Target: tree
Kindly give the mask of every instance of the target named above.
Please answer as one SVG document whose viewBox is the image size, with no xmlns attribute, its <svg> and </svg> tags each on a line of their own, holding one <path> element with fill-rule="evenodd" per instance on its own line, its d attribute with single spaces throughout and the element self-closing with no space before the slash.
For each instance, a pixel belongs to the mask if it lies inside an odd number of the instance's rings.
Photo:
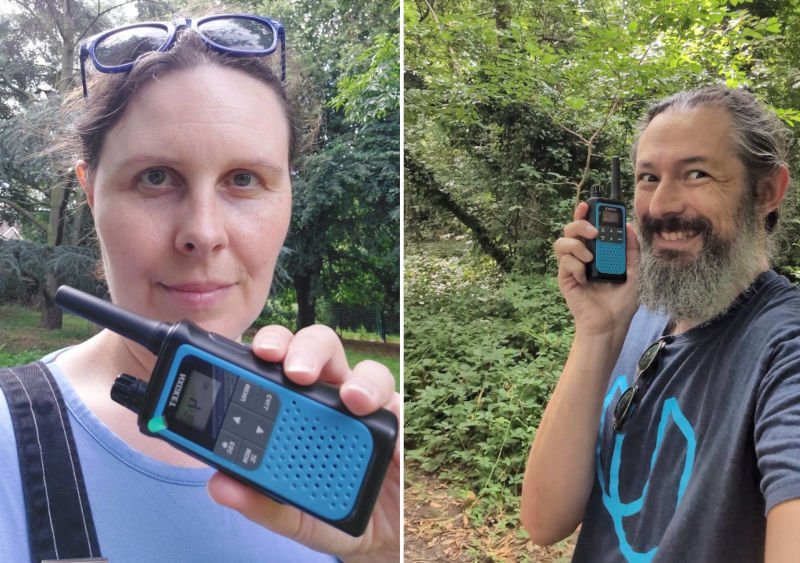
<svg viewBox="0 0 800 563">
<path fill-rule="evenodd" d="M 85 247 L 66 245 L 51 247 L 22 240 L 10 241 L 0 241 L 0 270 L 5 273 L 0 278 L 0 298 L 23 302 L 41 293 L 41 286 L 47 284 L 49 274 L 75 288 L 97 295 L 105 294 L 105 286 L 93 276 L 97 259 L 93 249 Z"/>
<path fill-rule="evenodd" d="M 322 102 L 320 128 L 310 151 L 295 164 L 293 221 L 287 242 L 289 249 L 284 263 L 295 287 L 298 307 L 298 329 L 316 322 L 316 299 L 324 294 L 335 300 L 358 292 L 361 301 L 374 299 L 377 306 L 386 311 L 399 301 L 399 59 L 399 6 L 388 1 L 366 3 L 325 0 L 320 2 L 271 3 L 266 11 L 284 22 L 292 52 L 301 53 L 305 84 L 320 85 Z"/>
<path fill-rule="evenodd" d="M 76 54 L 80 41 L 92 33 L 109 26 L 111 12 L 127 2 L 106 7 L 93 3 L 84 3 L 74 0 L 15 0 L 15 12 L 2 16 L 0 23 L 0 59 L 3 63 L 0 73 L 0 205 L 4 218 L 15 218 L 32 228 L 33 239 L 44 245 L 47 257 L 39 264 L 54 265 L 61 255 L 54 250 L 66 243 L 79 244 L 86 229 L 81 190 L 77 189 L 70 170 L 71 163 L 64 163 L 49 149 L 56 141 L 63 125 L 59 107 L 67 91 L 74 87 Z M 52 267 L 46 274 L 44 283 L 37 284 L 41 308 L 41 327 L 56 328 L 61 327 L 61 310 L 55 306 L 53 299 L 61 279 Z"/>
<path fill-rule="evenodd" d="M 41 150 L 51 144 L 60 125 L 59 105 L 67 85 L 74 83 L 75 54 L 78 42 L 97 30 L 111 28 L 115 8 L 134 1 L 106 5 L 57 0 L 17 0 L 17 11 L 0 20 L 0 63 L 0 215 L 21 220 L 40 242 L 53 248 L 65 242 L 88 243 L 89 221 L 67 166 Z M 289 49 L 303 54 L 294 75 L 301 77 L 290 89 L 290 96 L 315 135 L 308 155 L 316 156 L 329 149 L 340 155 L 342 146 L 367 147 L 358 136 L 372 125 L 395 119 L 394 132 L 377 125 L 372 131 L 397 137 L 397 107 L 399 103 L 399 37 L 398 4 L 392 12 L 391 2 L 306 2 L 241 2 L 244 11 L 267 13 L 283 21 L 289 31 Z M 317 225 L 309 231 L 295 219 L 289 255 L 290 274 L 298 294 L 304 324 L 314 320 L 314 295 L 337 290 L 350 278 L 328 264 L 347 259 L 369 261 L 372 286 L 382 285 L 377 276 L 384 274 L 385 255 L 394 253 L 394 279 L 398 279 L 399 154 L 395 147 L 394 157 L 367 151 L 363 158 L 394 158 L 394 173 L 392 182 L 382 175 L 386 162 L 366 163 L 383 181 L 378 193 L 395 201 L 393 210 L 381 206 L 382 216 L 364 212 L 365 220 L 375 221 L 375 225 L 395 224 L 393 240 L 381 238 L 385 247 L 362 246 L 347 229 L 331 227 L 330 232 L 323 228 L 329 215 L 343 209 L 362 209 L 369 200 L 358 185 L 345 183 L 345 175 L 338 175 L 343 196 L 326 197 L 326 183 L 313 181 L 315 193 L 299 197 L 307 200 L 319 196 L 316 221 L 305 212 L 305 223 Z M 57 325 L 60 313 L 50 300 L 58 280 L 53 278 L 42 288 L 43 324 Z M 166 3 L 142 0 L 134 3 L 144 19 L 159 19 L 172 10 Z M 295 162 L 295 176 L 300 191 L 306 178 L 304 158 Z M 397 301 L 397 281 L 393 296 L 376 300 Z M 359 117 L 345 120 L 345 114 Z M 322 277 L 333 276 L 329 284 Z"/>
<path fill-rule="evenodd" d="M 778 56 L 787 26 L 797 24 L 785 5 L 778 14 L 769 3 L 713 1 L 666 3 L 648 0 L 631 4 L 617 0 L 524 2 L 516 3 L 470 0 L 445 2 L 420 1 L 406 4 L 405 132 L 412 163 L 429 170 L 439 190 L 407 182 L 407 216 L 413 216 L 424 201 L 431 207 L 458 206 L 470 220 L 461 224 L 478 240 L 486 240 L 505 257 L 498 262 L 504 269 L 546 270 L 551 242 L 571 215 L 576 197 L 584 198 L 592 185 L 608 185 L 610 156 L 627 154 L 636 121 L 650 102 L 687 87 L 723 82 L 733 87 L 746 86 L 777 106 L 780 115 L 792 126 L 800 118 L 784 77 L 795 74 L 784 53 Z M 630 179 L 629 164 L 623 170 Z"/>
<path fill-rule="evenodd" d="M 365 291 L 364 283 L 357 283 L 359 299 L 372 297 L 385 311 L 398 301 L 399 289 L 399 169 L 399 125 L 395 114 L 384 121 L 371 124 L 363 129 L 339 135 L 327 143 L 325 149 L 308 156 L 304 165 L 304 170 L 294 182 L 294 219 L 287 243 L 292 250 L 285 263 L 292 273 L 298 301 L 298 328 L 314 323 L 314 284 L 318 278 L 330 295 L 339 295 L 366 273 L 374 280 L 373 287 L 380 288 L 380 292 Z"/>
</svg>

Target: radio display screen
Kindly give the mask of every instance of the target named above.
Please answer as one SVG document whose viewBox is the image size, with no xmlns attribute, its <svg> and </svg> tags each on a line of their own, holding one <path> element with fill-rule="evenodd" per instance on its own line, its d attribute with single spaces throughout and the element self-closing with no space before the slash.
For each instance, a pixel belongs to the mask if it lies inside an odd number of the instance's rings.
<svg viewBox="0 0 800 563">
<path fill-rule="evenodd" d="M 601 215 L 600 222 L 602 226 L 605 226 L 618 228 L 622 228 L 622 213 L 620 209 L 615 207 L 603 206 L 601 210 Z"/>
</svg>

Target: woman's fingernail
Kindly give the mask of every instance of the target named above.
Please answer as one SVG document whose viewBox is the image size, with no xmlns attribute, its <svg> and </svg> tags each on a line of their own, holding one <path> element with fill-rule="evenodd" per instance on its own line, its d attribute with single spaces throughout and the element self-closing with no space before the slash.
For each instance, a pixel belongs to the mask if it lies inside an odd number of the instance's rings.
<svg viewBox="0 0 800 563">
<path fill-rule="evenodd" d="M 279 350 L 281 346 L 281 341 L 277 336 L 273 335 L 265 335 L 255 340 L 254 346 L 257 350 L 272 351 Z"/>
<path fill-rule="evenodd" d="M 315 369 L 316 365 L 313 357 L 306 353 L 302 352 L 294 352 L 287 357 L 284 361 L 284 368 L 289 371 L 296 372 L 300 372 L 313 373 Z"/>
<path fill-rule="evenodd" d="M 359 383 L 355 382 L 349 382 L 345 384 L 349 390 L 354 390 L 359 393 L 367 399 L 372 400 L 374 396 L 372 389 Z"/>
</svg>

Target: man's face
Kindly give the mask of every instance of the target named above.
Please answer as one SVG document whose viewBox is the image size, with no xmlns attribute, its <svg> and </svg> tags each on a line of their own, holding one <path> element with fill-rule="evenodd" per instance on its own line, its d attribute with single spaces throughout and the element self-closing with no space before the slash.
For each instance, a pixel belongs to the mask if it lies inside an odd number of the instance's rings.
<svg viewBox="0 0 800 563">
<path fill-rule="evenodd" d="M 640 137 L 635 168 L 636 186 L 634 202 L 641 253 L 640 288 L 643 302 L 649 309 L 662 310 L 677 319 L 708 320 L 723 312 L 751 280 L 763 256 L 758 224 L 758 210 L 747 184 L 745 167 L 736 155 L 730 138 L 731 119 L 725 110 L 711 107 L 700 107 L 689 110 L 668 110 L 653 119 Z"/>
<path fill-rule="evenodd" d="M 730 242 L 738 231 L 737 216 L 746 187 L 744 165 L 735 155 L 730 139 L 730 118 L 725 110 L 711 107 L 701 107 L 687 111 L 667 111 L 655 117 L 642 134 L 637 153 L 635 173 L 636 182 L 635 211 L 645 239 L 656 255 L 687 261 L 697 257 L 704 247 L 710 234 Z"/>
</svg>

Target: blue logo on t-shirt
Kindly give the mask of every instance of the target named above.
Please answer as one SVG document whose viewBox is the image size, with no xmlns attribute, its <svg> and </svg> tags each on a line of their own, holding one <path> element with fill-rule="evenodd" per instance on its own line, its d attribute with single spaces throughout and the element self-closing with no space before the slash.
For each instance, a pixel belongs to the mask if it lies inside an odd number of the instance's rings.
<svg viewBox="0 0 800 563">
<path fill-rule="evenodd" d="M 621 501 L 619 490 L 622 450 L 625 434 L 617 433 L 614 437 L 614 446 L 610 466 L 610 473 L 607 487 L 601 459 L 601 440 L 597 440 L 596 461 L 597 475 L 602 492 L 603 502 L 612 519 L 615 532 L 619 540 L 621 552 L 628 562 L 635 563 L 651 562 L 659 547 L 654 547 L 645 552 L 637 552 L 628 541 L 622 519 L 638 514 L 641 510 L 647 495 L 653 471 L 670 419 L 686 439 L 686 456 L 677 492 L 676 510 L 682 499 L 691 476 L 695 458 L 696 442 L 694 430 L 680 409 L 677 399 L 673 397 L 666 400 L 662 407 L 655 446 L 650 459 L 649 475 L 639 498 L 627 503 Z M 614 382 L 604 400 L 599 432 L 603 436 L 606 413 L 613 397 L 618 393 L 623 393 L 629 386 L 625 376 L 620 376 Z"/>
</svg>

